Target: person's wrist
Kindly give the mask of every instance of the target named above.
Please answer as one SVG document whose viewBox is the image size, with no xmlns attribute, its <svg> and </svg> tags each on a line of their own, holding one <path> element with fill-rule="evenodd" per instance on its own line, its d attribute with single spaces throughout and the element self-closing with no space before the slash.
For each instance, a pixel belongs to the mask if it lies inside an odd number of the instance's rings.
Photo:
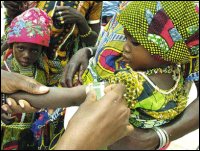
<svg viewBox="0 0 200 151">
<path fill-rule="evenodd" d="M 85 48 L 87 56 L 88 58 L 92 58 L 90 57 L 94 56 L 94 52 L 92 48 L 91 47 L 87 47 Z"/>
<path fill-rule="evenodd" d="M 78 16 L 77 25 L 79 26 L 80 24 L 80 26 L 84 24 L 87 24 L 87 22 L 82 14 L 79 14 Z"/>
<path fill-rule="evenodd" d="M 159 145 L 159 138 L 155 131 L 152 129 L 144 129 L 147 131 L 145 136 L 142 136 L 147 138 L 148 148 L 148 149 L 153 150 L 157 149 L 157 148 Z M 138 129 L 140 130 L 141 129 L 137 128 Z"/>
<path fill-rule="evenodd" d="M 169 141 L 169 136 L 167 132 L 162 128 L 158 127 L 153 127 L 152 130 L 154 130 L 157 135 L 157 136 L 159 139 L 159 141 L 157 142 L 159 142 L 155 149 L 160 150 L 162 148 L 164 148 L 169 145 L 169 143 L 170 139 Z"/>
<path fill-rule="evenodd" d="M 151 149 L 156 149 L 159 145 L 159 138 L 157 134 L 153 129 L 149 129 L 149 131 L 148 135 L 151 136 L 151 145 L 150 143 Z"/>
</svg>

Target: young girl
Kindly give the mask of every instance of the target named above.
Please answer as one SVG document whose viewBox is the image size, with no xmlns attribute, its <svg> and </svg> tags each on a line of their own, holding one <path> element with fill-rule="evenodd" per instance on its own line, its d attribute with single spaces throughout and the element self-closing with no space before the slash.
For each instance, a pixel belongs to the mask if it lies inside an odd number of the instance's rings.
<svg viewBox="0 0 200 151">
<path fill-rule="evenodd" d="M 8 29 L 7 42 L 10 46 L 10 47 L 4 54 L 1 59 L 1 68 L 8 71 L 20 73 L 20 74 L 31 77 L 43 84 L 48 86 L 52 86 L 57 84 L 60 76 L 59 73 L 61 73 L 61 64 L 55 61 L 53 62 L 47 59 L 45 53 L 46 49 L 49 45 L 50 37 L 50 30 L 52 21 L 45 12 L 37 8 L 33 8 L 26 11 L 14 19 Z M 22 149 L 34 147 L 34 142 L 27 137 L 30 133 L 30 129 L 31 125 L 34 120 L 35 116 L 32 114 L 26 114 L 24 113 L 17 116 L 15 123 L 9 126 L 4 129 L 4 133 L 7 133 L 3 137 L 2 149 L 10 148 Z M 52 74 L 56 72 L 58 74 Z M 6 125 L 1 125 L 4 127 Z"/>
<path fill-rule="evenodd" d="M 131 121 L 136 127 L 149 128 L 162 125 L 173 119 L 185 109 L 188 97 L 188 93 L 184 86 L 186 80 L 195 80 L 193 75 L 197 75 L 198 79 L 198 62 L 199 34 L 199 21 L 198 14 L 195 9 L 195 3 L 179 2 L 174 3 L 170 2 L 131 2 L 117 19 L 124 27 L 124 33 L 126 38 L 126 42 L 124 45 L 123 58 L 134 71 L 131 71 L 136 79 L 132 79 L 135 81 L 141 80 L 141 83 L 135 83 L 129 90 L 133 89 L 135 93 L 133 98 L 129 97 L 130 101 L 129 104 L 132 110 Z M 130 96 L 132 92 L 128 92 Z M 190 77 L 187 76 L 193 73 Z"/>
<path fill-rule="evenodd" d="M 197 11 L 193 2 L 130 2 L 117 20 L 125 27 L 126 43 L 122 52 L 122 47 L 125 41 L 123 31 L 119 23 L 113 17 L 108 24 L 99 40 L 97 51 L 94 58 L 90 60 L 88 68 L 85 72 L 82 77 L 84 84 L 92 83 L 94 81 L 99 81 L 107 79 L 111 82 L 120 82 L 127 83 L 127 101 L 132 111 L 130 119 L 133 125 L 137 126 L 134 133 L 129 137 L 124 138 L 123 140 L 116 143 L 117 148 L 126 148 L 133 149 L 135 144 L 139 144 L 140 140 L 148 142 L 144 145 L 140 145 L 146 147 L 150 144 L 156 146 L 159 140 L 157 140 L 158 136 L 151 130 L 141 130 L 140 128 L 150 128 L 158 126 L 162 126 L 173 119 L 185 109 L 187 101 L 187 92 L 191 87 L 185 88 L 186 84 L 193 80 L 198 80 L 198 50 L 199 44 L 198 33 L 199 21 Z M 167 128 L 171 141 L 186 133 L 184 128 L 191 129 L 192 125 L 187 125 L 178 132 L 179 124 L 171 122 Z M 123 69 L 127 66 L 123 63 L 122 59 L 128 63 L 137 73 L 130 69 L 123 72 L 119 72 L 114 76 L 112 76 L 116 70 Z M 84 65 L 80 60 L 76 65 L 75 59 L 68 62 L 77 67 Z M 167 140 L 167 135 L 162 133 L 165 138 L 160 140 L 161 147 L 168 144 L 162 140 Z M 79 58 L 84 55 L 79 51 L 74 58 Z M 184 121 L 188 118 L 184 116 Z M 175 137 L 175 134 L 180 135 Z M 74 71 L 70 73 L 76 73 Z M 180 122 L 180 120 L 175 122 Z"/>
<path fill-rule="evenodd" d="M 83 80 L 85 84 L 92 82 L 92 80 L 107 80 L 111 83 L 115 83 L 122 82 L 127 86 L 126 99 L 131 110 L 130 122 L 136 127 L 145 128 L 151 128 L 156 126 L 160 126 L 172 120 L 184 110 L 186 106 L 188 97 L 188 92 L 190 88 L 190 84 L 186 85 L 186 81 L 198 80 L 198 50 L 199 46 L 198 27 L 199 21 L 194 2 L 132 2 L 127 5 L 125 10 L 121 13 L 117 19 L 119 23 L 123 25 L 126 39 L 123 49 L 122 55 L 122 59 L 119 58 L 120 53 L 120 45 L 117 45 L 117 37 L 122 37 L 121 44 L 123 41 L 123 36 L 121 36 L 119 31 L 121 31 L 120 25 L 114 22 L 109 30 L 117 31 L 119 32 L 109 35 L 110 32 L 105 33 L 105 40 L 101 40 L 95 56 L 95 60 L 91 61 L 88 70 L 83 75 Z M 122 60 L 127 63 L 123 65 Z M 112 36 L 112 40 L 108 39 Z M 116 43 L 115 46 L 111 43 Z M 178 10 L 175 12 L 172 10 Z M 110 62 L 114 60 L 116 62 Z"/>
<path fill-rule="evenodd" d="M 130 117 L 131 123 L 138 127 L 147 128 L 163 125 L 173 119 L 185 109 L 188 97 L 188 92 L 184 86 L 186 80 L 194 80 L 194 75 L 198 75 L 198 59 L 199 37 L 199 28 L 198 30 L 199 22 L 198 13 L 196 12 L 194 3 L 182 2 L 178 2 L 174 3 L 170 2 L 131 2 L 117 19 L 124 27 L 124 32 L 126 39 L 124 46 L 123 59 L 134 71 L 130 70 L 128 71 L 132 77 L 132 82 L 129 82 L 126 78 L 126 72 L 122 73 L 117 73 L 115 77 L 119 77 L 119 80 L 124 80 L 127 84 L 127 98 L 129 105 L 132 110 L 131 119 Z M 109 80 L 112 81 L 113 77 Z"/>
<path fill-rule="evenodd" d="M 35 78 L 39 82 L 45 85 L 51 86 L 57 84 L 59 79 L 58 74 L 62 71 L 59 62 L 53 62 L 47 59 L 45 53 L 46 49 L 49 45 L 50 37 L 50 28 L 53 21 L 47 16 L 45 12 L 38 9 L 33 8 L 26 11 L 14 19 L 11 24 L 9 28 L 8 27 L 7 43 L 10 44 L 10 48 L 5 52 L 1 59 L 1 68 L 8 71 L 15 72 Z M 51 74 L 55 72 L 57 74 Z"/>
</svg>

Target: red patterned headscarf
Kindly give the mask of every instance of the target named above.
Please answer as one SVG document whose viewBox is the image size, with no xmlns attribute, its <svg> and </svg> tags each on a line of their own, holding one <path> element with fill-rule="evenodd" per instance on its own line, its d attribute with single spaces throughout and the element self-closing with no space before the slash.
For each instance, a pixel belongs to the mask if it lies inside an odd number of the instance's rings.
<svg viewBox="0 0 200 151">
<path fill-rule="evenodd" d="M 8 29 L 7 39 L 7 43 L 22 42 L 31 43 L 40 45 L 48 47 L 50 42 L 50 31 L 52 23 L 52 21 L 50 17 L 43 11 L 41 9 L 35 8 L 31 8 L 15 18 L 11 23 L 11 24 Z"/>
</svg>

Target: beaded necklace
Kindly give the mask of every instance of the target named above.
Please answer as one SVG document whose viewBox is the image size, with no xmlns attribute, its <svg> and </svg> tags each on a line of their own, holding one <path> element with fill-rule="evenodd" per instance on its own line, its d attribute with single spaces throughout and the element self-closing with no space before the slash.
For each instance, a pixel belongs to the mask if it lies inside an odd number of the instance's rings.
<svg viewBox="0 0 200 151">
<path fill-rule="evenodd" d="M 162 73 L 171 74 L 172 73 L 173 74 L 172 77 L 174 81 L 177 81 L 179 73 L 180 73 L 180 65 L 175 66 L 169 65 L 171 66 L 168 66 L 164 68 L 158 68 L 150 69 L 145 72 L 146 75 L 149 76 L 155 74 L 164 74 Z"/>
<path fill-rule="evenodd" d="M 153 86 L 156 90 L 163 94 L 169 94 L 177 88 L 179 82 L 181 77 L 180 74 L 180 65 L 175 66 L 177 67 L 172 66 L 168 66 L 165 68 L 156 68 L 148 70 L 145 72 L 137 72 L 140 74 Z M 157 86 L 150 80 L 148 76 L 155 74 L 160 74 L 158 73 L 162 74 L 163 73 L 172 74 L 170 73 L 174 74 L 172 76 L 173 80 L 177 81 L 176 82 L 175 84 L 171 89 L 167 90 L 163 90 L 161 89 Z"/>
</svg>

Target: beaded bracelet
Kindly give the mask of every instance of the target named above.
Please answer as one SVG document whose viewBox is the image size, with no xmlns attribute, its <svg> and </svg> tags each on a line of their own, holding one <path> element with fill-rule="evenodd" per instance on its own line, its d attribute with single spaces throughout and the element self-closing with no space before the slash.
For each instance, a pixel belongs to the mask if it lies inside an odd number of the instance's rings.
<svg viewBox="0 0 200 151">
<path fill-rule="evenodd" d="M 162 148 L 167 146 L 169 143 L 169 137 L 167 133 L 164 129 L 157 127 L 153 127 L 152 129 L 156 132 L 158 136 L 160 141 L 159 146 L 157 149 L 158 150 Z"/>
<path fill-rule="evenodd" d="M 92 29 L 90 27 L 88 32 L 89 33 L 87 33 L 83 35 L 80 34 L 81 39 L 82 38 L 85 38 L 89 36 L 92 32 Z"/>
</svg>

